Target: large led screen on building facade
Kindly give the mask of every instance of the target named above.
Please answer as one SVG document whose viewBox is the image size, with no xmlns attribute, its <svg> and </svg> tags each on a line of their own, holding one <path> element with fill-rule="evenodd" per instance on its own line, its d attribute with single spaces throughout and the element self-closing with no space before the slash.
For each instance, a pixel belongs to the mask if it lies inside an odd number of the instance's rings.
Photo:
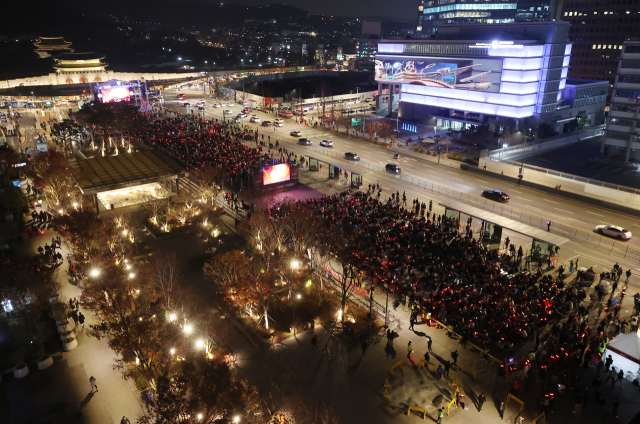
<svg viewBox="0 0 640 424">
<path fill-rule="evenodd" d="M 375 79 L 381 82 L 392 82 L 442 88 L 476 90 L 494 92 L 499 92 L 500 76 L 502 68 L 500 60 L 490 59 L 474 59 L 460 60 L 445 58 L 416 57 L 408 58 L 399 58 L 375 60 Z"/>
</svg>

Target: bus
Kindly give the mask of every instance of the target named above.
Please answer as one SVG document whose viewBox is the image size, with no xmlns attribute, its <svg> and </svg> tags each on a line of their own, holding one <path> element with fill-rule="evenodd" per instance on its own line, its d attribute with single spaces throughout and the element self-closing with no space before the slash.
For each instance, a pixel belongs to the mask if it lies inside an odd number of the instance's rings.
<svg viewBox="0 0 640 424">
<path fill-rule="evenodd" d="M 285 118 L 292 118 L 293 116 L 293 112 L 290 110 L 280 109 L 278 112 L 278 116 Z"/>
</svg>

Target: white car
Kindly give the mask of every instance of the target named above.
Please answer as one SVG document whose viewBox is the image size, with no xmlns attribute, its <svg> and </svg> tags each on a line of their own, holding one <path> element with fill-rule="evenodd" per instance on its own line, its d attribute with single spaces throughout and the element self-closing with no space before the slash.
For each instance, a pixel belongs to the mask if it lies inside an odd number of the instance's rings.
<svg viewBox="0 0 640 424">
<path fill-rule="evenodd" d="M 599 225 L 595 227 L 594 231 L 600 234 L 616 238 L 622 240 L 628 240 L 632 237 L 632 233 L 624 228 L 619 226 L 609 225 Z"/>
<path fill-rule="evenodd" d="M 256 123 L 260 123 L 260 118 L 256 116 L 253 116 L 250 118 L 250 122 Z"/>
<path fill-rule="evenodd" d="M 229 107 L 231 107 L 236 106 L 232 103 L 228 103 L 227 106 Z"/>
<path fill-rule="evenodd" d="M 333 142 L 330 140 L 323 140 L 320 142 L 320 146 L 325 147 L 333 147 Z"/>
<path fill-rule="evenodd" d="M 217 103 L 212 106 L 215 108 L 221 108 L 222 106 L 221 104 Z"/>
<path fill-rule="evenodd" d="M 233 111 L 229 110 L 224 110 L 224 111 L 223 113 L 227 115 L 227 114 L 229 115 L 233 114 Z"/>
<path fill-rule="evenodd" d="M 246 118 L 247 116 L 247 115 L 243 113 L 239 113 L 236 117 L 237 118 Z"/>
</svg>

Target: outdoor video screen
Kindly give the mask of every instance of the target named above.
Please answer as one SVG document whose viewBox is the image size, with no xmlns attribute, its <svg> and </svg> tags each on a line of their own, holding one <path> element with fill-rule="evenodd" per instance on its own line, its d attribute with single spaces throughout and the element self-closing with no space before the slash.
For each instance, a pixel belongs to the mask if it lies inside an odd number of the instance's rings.
<svg viewBox="0 0 640 424">
<path fill-rule="evenodd" d="M 115 87 L 108 89 L 101 89 L 100 91 L 102 95 L 102 102 L 105 103 L 113 102 L 130 101 L 130 93 L 128 87 Z"/>
<path fill-rule="evenodd" d="M 281 182 L 290 180 L 290 168 L 289 164 L 279 164 L 263 168 L 263 185 L 268 185 Z"/>
</svg>

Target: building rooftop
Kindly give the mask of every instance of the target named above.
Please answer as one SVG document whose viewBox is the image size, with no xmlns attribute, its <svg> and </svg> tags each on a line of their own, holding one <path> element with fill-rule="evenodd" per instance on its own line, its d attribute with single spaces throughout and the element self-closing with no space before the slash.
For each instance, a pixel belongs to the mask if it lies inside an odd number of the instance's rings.
<svg viewBox="0 0 640 424">
<path fill-rule="evenodd" d="M 76 165 L 83 173 L 84 179 L 80 183 L 83 193 L 88 194 L 98 193 L 106 191 L 159 181 L 163 178 L 186 173 L 185 169 L 173 160 L 158 150 L 154 149 L 116 156 L 98 157 L 87 159 L 78 159 Z"/>
<path fill-rule="evenodd" d="M 73 43 L 65 41 L 63 37 L 40 37 L 38 41 L 34 44 L 39 47 L 41 48 L 47 46 L 60 46 L 62 45 L 69 46 Z"/>
<path fill-rule="evenodd" d="M 64 53 L 59 55 L 55 57 L 55 60 L 60 61 L 70 61 L 85 60 L 89 60 L 104 59 L 105 55 L 97 53 L 91 52 L 70 52 Z"/>
</svg>

